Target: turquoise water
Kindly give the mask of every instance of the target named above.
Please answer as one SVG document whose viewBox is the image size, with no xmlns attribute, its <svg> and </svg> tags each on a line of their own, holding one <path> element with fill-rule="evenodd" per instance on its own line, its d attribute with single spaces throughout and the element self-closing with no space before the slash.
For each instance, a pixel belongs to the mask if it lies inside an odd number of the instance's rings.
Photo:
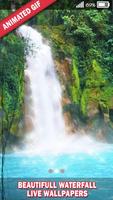
<svg viewBox="0 0 113 200">
<path fill-rule="evenodd" d="M 15 200 L 15 196 L 17 200 L 27 200 L 26 194 L 26 190 L 17 190 L 17 184 L 18 180 L 35 181 L 57 181 L 65 181 L 63 180 L 72 181 L 80 180 L 85 181 L 96 181 L 97 186 L 97 190 L 89 190 L 89 196 L 86 198 L 89 200 L 112 200 L 113 198 L 113 148 L 111 144 L 110 147 L 102 151 L 93 153 L 80 153 L 68 154 L 50 155 L 41 156 L 37 155 L 31 155 L 33 156 L 22 154 L 24 155 L 18 154 L 5 154 L 4 173 L 4 191 L 6 200 Z M 56 198 L 59 199 L 74 199 L 72 198 Z M 46 198 L 48 199 L 57 199 L 55 198 Z M 44 200 L 45 198 L 40 198 Z M 78 198 L 81 199 L 83 198 Z"/>
<path fill-rule="evenodd" d="M 6 154 L 5 156 L 4 173 L 4 177 L 9 178 L 16 178 L 20 177 L 24 178 L 31 177 L 39 178 L 54 177 L 77 178 L 75 177 L 82 178 L 113 178 L 113 148 L 100 152 L 91 154 L 85 153 L 77 153 L 69 155 L 64 154 L 64 155 L 59 154 L 58 156 L 53 155 L 51 156 L 47 155 L 43 156 L 36 155 L 32 156 L 28 155 L 12 154 Z"/>
</svg>

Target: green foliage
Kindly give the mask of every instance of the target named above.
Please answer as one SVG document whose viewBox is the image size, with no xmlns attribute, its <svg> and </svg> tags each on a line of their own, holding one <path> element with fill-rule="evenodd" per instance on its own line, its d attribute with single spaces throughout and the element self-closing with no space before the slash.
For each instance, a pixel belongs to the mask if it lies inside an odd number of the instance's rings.
<svg viewBox="0 0 113 200">
<path fill-rule="evenodd" d="M 96 87 L 100 87 L 104 85 L 105 84 L 105 80 L 103 74 L 102 68 L 100 67 L 96 61 L 97 60 L 93 60 L 92 66 L 91 70 L 90 68 L 86 75 L 86 87 L 95 88 Z"/>
<path fill-rule="evenodd" d="M 106 86 L 101 90 L 100 101 L 101 106 L 104 108 L 112 109 L 113 107 L 113 86 L 112 85 L 108 85 Z"/>
<path fill-rule="evenodd" d="M 77 61 L 76 63 L 76 58 L 73 59 L 72 74 L 71 75 L 72 79 L 72 83 L 70 87 L 71 93 L 72 102 L 78 104 L 79 104 L 80 96 L 80 80 L 78 72 Z"/>
<path fill-rule="evenodd" d="M 86 82 L 85 87 L 82 94 L 81 101 L 81 109 L 83 113 L 83 114 L 87 114 L 87 107 L 90 101 L 91 102 L 96 102 L 98 106 L 99 106 L 103 109 L 108 109 L 112 108 L 113 104 L 112 100 L 113 92 L 113 85 L 109 85 L 111 84 L 107 82 L 109 81 L 106 81 L 104 76 L 104 72 L 95 59 L 92 64 L 92 68 L 87 72 L 86 77 Z"/>
<path fill-rule="evenodd" d="M 19 121 L 22 115 L 23 102 L 24 98 L 24 44 L 22 40 L 16 36 L 14 32 L 8 35 L 1 40 L 0 49 L 1 54 L 0 55 L 0 85 L 3 87 L 0 87 L 0 92 L 1 100 L 0 111 L 4 113 L 3 114 L 0 119 L 0 122 L 2 119 L 3 123 L 3 127 L 10 135 L 10 133 L 15 134 L 15 132 L 12 132 L 12 125 L 13 127 L 16 120 L 16 122 L 15 126 L 17 131 Z"/>
<path fill-rule="evenodd" d="M 40 25 L 40 29 L 51 42 L 52 40 L 52 45 L 55 58 L 64 59 L 66 56 L 72 58 L 72 64 L 70 78 L 72 79 L 67 83 L 68 87 L 68 94 L 71 99 L 72 103 L 79 105 L 79 109 L 80 109 L 83 115 L 88 116 L 88 105 L 94 102 L 98 107 L 112 109 L 113 107 L 113 71 L 113 41 L 112 37 L 113 33 L 113 20 L 111 21 L 113 15 L 111 11 L 105 10 L 97 11 L 99 10 L 85 10 L 87 11 L 79 10 L 58 10 L 54 11 L 46 11 L 38 17 L 37 15 L 37 20 Z M 41 26 L 42 20 L 44 24 L 48 23 L 48 26 Z"/>
<path fill-rule="evenodd" d="M 21 5 L 26 3 L 29 1 L 27 0 L 1 0 L 0 3 L 0 8 L 5 9 L 11 9 L 11 6 L 14 5 L 15 5 L 16 8 L 20 7 Z"/>
<path fill-rule="evenodd" d="M 87 109 L 89 94 L 89 90 L 87 89 L 85 89 L 82 94 L 81 97 L 80 107 L 81 107 L 82 114 L 85 116 L 87 115 Z"/>
<path fill-rule="evenodd" d="M 8 10 L 1 10 L 0 15 L 0 19 L 2 19 L 8 16 L 9 12 Z"/>
</svg>

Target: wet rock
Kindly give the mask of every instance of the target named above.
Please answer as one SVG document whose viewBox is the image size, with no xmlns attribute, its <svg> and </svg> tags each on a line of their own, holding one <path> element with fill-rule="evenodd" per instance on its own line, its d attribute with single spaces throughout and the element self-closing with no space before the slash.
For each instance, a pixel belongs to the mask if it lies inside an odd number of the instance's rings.
<svg viewBox="0 0 113 200">
<path fill-rule="evenodd" d="M 108 113 L 104 113 L 104 121 L 105 123 L 109 123 L 110 121 L 110 117 Z"/>
<path fill-rule="evenodd" d="M 71 103 L 70 99 L 65 97 L 62 97 L 62 106 L 63 106 L 67 105 Z"/>
<path fill-rule="evenodd" d="M 24 110 L 24 115 L 27 116 L 29 115 L 33 117 L 35 116 L 33 109 L 31 108 L 29 104 L 25 103 Z"/>
<path fill-rule="evenodd" d="M 89 102 L 87 109 L 88 117 L 91 119 L 96 116 L 99 112 L 98 105 L 96 102 Z"/>
<path fill-rule="evenodd" d="M 106 142 L 106 140 L 104 132 L 102 129 L 98 129 L 100 130 L 96 133 L 96 138 L 97 140 L 102 142 Z"/>
<path fill-rule="evenodd" d="M 32 92 L 29 84 L 25 84 L 25 95 L 27 96 L 31 96 Z"/>
<path fill-rule="evenodd" d="M 75 133 L 77 131 L 77 127 L 75 127 L 75 126 L 72 119 L 71 114 L 69 112 L 65 112 L 64 115 L 64 119 L 66 130 L 67 133 L 70 134 Z"/>
<path fill-rule="evenodd" d="M 28 116 L 25 116 L 24 120 L 25 124 L 24 122 L 25 126 L 25 131 L 27 132 L 31 132 L 33 129 L 34 128 L 33 121 L 32 117 Z"/>
<path fill-rule="evenodd" d="M 70 113 L 71 112 L 66 111 L 68 112 L 64 112 L 64 119 L 66 130 L 67 133 L 72 134 L 70 133 L 75 133 L 77 128 L 74 122 Z M 71 102 L 69 98 L 63 97 L 62 100 L 62 107 L 69 105 Z"/>
<path fill-rule="evenodd" d="M 26 74 L 24 79 L 26 84 L 30 84 L 30 79 L 29 75 Z"/>
<path fill-rule="evenodd" d="M 56 69 L 60 76 L 63 81 L 65 82 L 69 80 L 70 80 L 71 75 L 70 66 L 70 60 L 69 62 L 66 58 L 65 60 L 60 61 L 62 62 L 57 61 L 55 62 L 56 66 Z"/>
</svg>

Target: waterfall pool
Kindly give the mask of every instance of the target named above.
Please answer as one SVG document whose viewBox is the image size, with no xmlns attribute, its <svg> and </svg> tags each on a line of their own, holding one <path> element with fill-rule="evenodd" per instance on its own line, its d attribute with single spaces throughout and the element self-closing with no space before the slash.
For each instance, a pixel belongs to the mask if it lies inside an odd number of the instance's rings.
<svg viewBox="0 0 113 200">
<path fill-rule="evenodd" d="M 113 200 L 113 149 L 112 145 L 109 146 L 111 147 L 100 152 L 95 152 L 94 154 L 90 153 L 82 153 L 84 152 L 71 154 L 47 155 L 43 156 L 35 155 L 10 154 L 5 154 L 4 171 L 4 188 L 6 200 L 9 200 L 9 196 L 13 200 L 18 200 L 23 199 L 27 200 L 26 194 L 26 190 L 17 190 L 17 182 L 20 181 L 56 181 L 57 183 L 60 181 L 95 181 L 97 186 L 97 190 L 88 190 L 88 195 L 87 200 Z M 72 198 L 56 198 L 59 199 L 74 199 Z M 57 199 L 55 198 L 46 198 L 48 199 Z M 32 199 L 37 199 L 36 197 Z M 44 200 L 45 198 L 40 198 Z M 83 199 L 82 197 L 78 199 Z"/>
<path fill-rule="evenodd" d="M 9 177 L 16 178 L 25 178 L 29 177 L 42 178 L 60 177 L 71 178 L 113 178 L 113 148 L 97 153 L 93 154 L 93 155 L 89 153 L 77 153 L 69 155 L 63 154 L 65 155 L 50 155 L 52 156 L 47 155 L 43 156 L 35 155 L 31 155 L 10 154 L 6 154 L 5 156 L 4 171 L 4 177 L 9 178 Z"/>
</svg>

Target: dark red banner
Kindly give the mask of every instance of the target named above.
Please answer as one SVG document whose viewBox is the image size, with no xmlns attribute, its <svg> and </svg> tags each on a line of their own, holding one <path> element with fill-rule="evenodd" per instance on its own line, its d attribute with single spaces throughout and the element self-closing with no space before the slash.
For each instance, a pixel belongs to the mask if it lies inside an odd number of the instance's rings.
<svg viewBox="0 0 113 200">
<path fill-rule="evenodd" d="M 47 7 L 56 1 L 57 0 L 31 0 L 31 1 L 20 8 L 16 11 L 12 13 L 12 14 L 5 18 L 1 21 L 0 22 L 0 38 L 1 38 L 25 22 Z"/>
</svg>

